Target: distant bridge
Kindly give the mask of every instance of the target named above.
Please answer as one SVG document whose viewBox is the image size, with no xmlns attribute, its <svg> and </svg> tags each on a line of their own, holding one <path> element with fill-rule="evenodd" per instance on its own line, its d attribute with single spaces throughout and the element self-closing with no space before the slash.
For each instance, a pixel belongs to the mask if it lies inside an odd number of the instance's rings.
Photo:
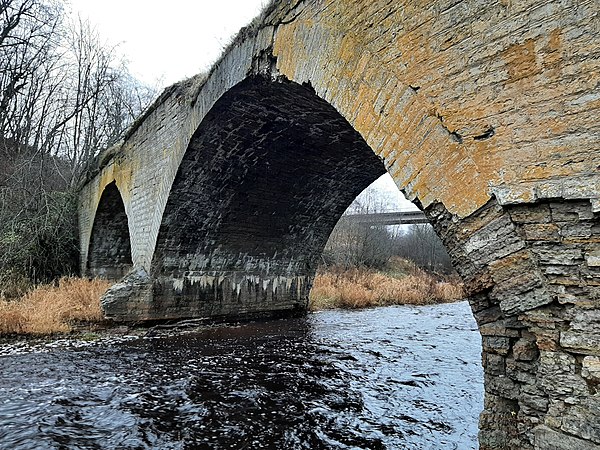
<svg viewBox="0 0 600 450">
<path fill-rule="evenodd" d="M 370 225 L 384 225 L 382 226 L 395 225 L 424 224 L 429 223 L 429 222 L 424 213 L 420 211 L 399 211 L 395 212 L 378 213 L 362 214 L 351 214 L 345 215 L 340 218 L 340 221 L 350 223 Z"/>
</svg>

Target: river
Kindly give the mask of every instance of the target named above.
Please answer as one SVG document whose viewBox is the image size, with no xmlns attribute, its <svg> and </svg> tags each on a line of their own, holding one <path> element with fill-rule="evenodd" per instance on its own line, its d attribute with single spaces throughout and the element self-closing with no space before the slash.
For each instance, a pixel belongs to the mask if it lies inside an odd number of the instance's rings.
<svg viewBox="0 0 600 450">
<path fill-rule="evenodd" d="M 420 449 L 477 449 L 477 418 L 483 406 L 483 381 L 480 338 L 467 302 L 449 304 L 419 307 L 402 306 L 353 311 L 329 311 L 310 314 L 304 318 L 208 327 L 192 332 L 167 333 L 152 331 L 143 336 L 106 337 L 89 341 L 68 339 L 45 343 L 14 343 L 0 345 L 0 449 Z"/>
</svg>

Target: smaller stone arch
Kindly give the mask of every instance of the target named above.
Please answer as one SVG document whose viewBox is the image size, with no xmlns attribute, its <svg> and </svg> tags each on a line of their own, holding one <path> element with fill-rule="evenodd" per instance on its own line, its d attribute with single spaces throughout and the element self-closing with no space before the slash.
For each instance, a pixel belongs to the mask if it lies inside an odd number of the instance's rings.
<svg viewBox="0 0 600 450">
<path fill-rule="evenodd" d="M 107 185 L 103 192 L 99 202 L 92 229 L 89 247 L 86 270 L 88 275 L 113 280 L 122 279 L 133 267 L 128 219 L 121 194 L 114 181 Z"/>
</svg>

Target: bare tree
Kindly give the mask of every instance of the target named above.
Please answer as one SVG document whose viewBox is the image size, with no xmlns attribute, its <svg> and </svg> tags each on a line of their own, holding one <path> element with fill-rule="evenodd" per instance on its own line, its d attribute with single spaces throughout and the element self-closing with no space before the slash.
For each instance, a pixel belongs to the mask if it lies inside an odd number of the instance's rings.
<svg viewBox="0 0 600 450">
<path fill-rule="evenodd" d="M 350 268 L 363 266 L 373 268 L 383 268 L 394 255 L 413 262 L 418 266 L 429 271 L 443 272 L 448 273 L 452 272 L 452 265 L 449 257 L 443 245 L 431 225 L 427 224 L 422 224 L 399 227 L 395 226 L 375 226 L 350 220 L 352 214 L 371 214 L 385 211 L 387 207 L 385 200 L 372 191 L 366 191 L 361 194 L 346 211 L 332 232 L 325 247 L 322 258 L 324 264 Z"/>
<path fill-rule="evenodd" d="M 400 233 L 394 239 L 393 251 L 395 255 L 411 260 L 424 269 L 431 271 L 444 272 L 448 273 L 452 271 L 452 264 L 449 256 L 444 246 L 431 225 L 427 224 L 417 224 L 409 226 L 407 230 Z"/>
<path fill-rule="evenodd" d="M 52 2 L 43 2 L 39 0 L 0 0 L 0 136 L 11 138 L 18 142 L 30 144 L 35 127 L 34 113 L 47 81 L 47 66 L 55 62 L 52 53 L 56 46 L 55 38 L 60 24 L 62 11 L 59 4 Z"/>
<path fill-rule="evenodd" d="M 100 150 L 116 142 L 134 119 L 153 98 L 154 92 L 137 81 L 128 73 L 126 65 L 115 57 L 115 48 L 103 42 L 94 28 L 85 20 L 67 20 L 61 0 L 0 0 L 0 292 L 6 280 L 21 277 L 33 283 L 51 279 L 61 274 L 76 270 L 77 242 L 75 201 L 77 181 Z"/>
<path fill-rule="evenodd" d="M 385 211 L 385 202 L 374 193 L 369 191 L 360 195 L 350 206 L 337 224 L 330 236 L 323 252 L 323 262 L 328 265 L 334 265 L 346 268 L 365 266 L 369 267 L 382 268 L 391 256 L 390 234 L 388 228 L 384 226 L 375 226 L 350 220 L 352 214 L 371 214 Z"/>
</svg>

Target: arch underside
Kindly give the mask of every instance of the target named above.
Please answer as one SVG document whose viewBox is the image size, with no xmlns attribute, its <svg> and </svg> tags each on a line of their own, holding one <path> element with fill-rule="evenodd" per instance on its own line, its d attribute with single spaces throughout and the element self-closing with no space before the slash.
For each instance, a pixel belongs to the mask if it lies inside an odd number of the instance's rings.
<svg viewBox="0 0 600 450">
<path fill-rule="evenodd" d="M 331 106 L 316 95 L 311 88 L 286 81 L 273 82 L 257 76 L 247 79 L 227 92 L 211 110 L 193 136 L 179 168 L 164 213 L 151 270 L 153 281 L 153 304 L 162 318 L 207 315 L 237 315 L 255 312 L 285 310 L 305 307 L 316 268 L 324 246 L 339 217 L 359 193 L 385 171 L 384 165 L 350 124 Z"/>
<path fill-rule="evenodd" d="M 111 182 L 105 189 L 101 196 L 93 225 L 89 247 L 87 269 L 88 275 L 113 280 L 118 280 L 125 276 L 132 268 L 131 247 L 127 216 L 122 198 L 115 182 Z"/>
</svg>

